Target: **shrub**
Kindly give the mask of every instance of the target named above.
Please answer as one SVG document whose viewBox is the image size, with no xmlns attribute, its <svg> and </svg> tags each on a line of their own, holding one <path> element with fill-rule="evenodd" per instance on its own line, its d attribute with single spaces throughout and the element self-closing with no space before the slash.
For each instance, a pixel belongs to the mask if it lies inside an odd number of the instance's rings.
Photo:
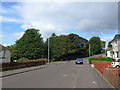
<svg viewBox="0 0 120 90">
<path fill-rule="evenodd" d="M 100 61 L 112 61 L 113 59 L 114 58 L 109 58 L 97 57 L 91 57 L 90 59 L 89 57 L 89 62 L 91 65 L 93 60 Z"/>
<path fill-rule="evenodd" d="M 22 58 L 18 60 L 17 61 L 17 62 L 28 61 L 30 60 L 26 58 Z"/>
</svg>

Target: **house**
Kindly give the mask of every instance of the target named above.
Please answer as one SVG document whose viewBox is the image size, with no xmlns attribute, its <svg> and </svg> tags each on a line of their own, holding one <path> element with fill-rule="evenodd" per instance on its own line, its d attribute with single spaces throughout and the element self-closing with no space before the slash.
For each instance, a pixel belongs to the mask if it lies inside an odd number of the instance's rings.
<svg viewBox="0 0 120 90">
<path fill-rule="evenodd" d="M 11 58 L 10 53 L 10 52 L 7 47 L 5 47 L 2 45 L 0 45 L 0 63 L 3 63 L 10 62 L 10 56 Z"/>
<path fill-rule="evenodd" d="M 106 49 L 107 51 L 106 53 L 107 57 L 113 58 L 112 57 L 112 53 L 110 52 L 112 52 L 110 48 Z"/>
<path fill-rule="evenodd" d="M 111 53 L 112 58 L 120 58 L 120 34 L 119 34 L 115 35 L 115 36 L 111 43 L 112 46 Z"/>
</svg>

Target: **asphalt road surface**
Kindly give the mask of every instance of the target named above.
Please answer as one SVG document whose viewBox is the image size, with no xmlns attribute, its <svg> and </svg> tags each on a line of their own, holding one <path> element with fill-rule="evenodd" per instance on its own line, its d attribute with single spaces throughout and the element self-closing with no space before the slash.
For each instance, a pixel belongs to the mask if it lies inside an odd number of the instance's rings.
<svg viewBox="0 0 120 90">
<path fill-rule="evenodd" d="M 36 70 L 23 73 L 10 76 L 2 78 L 2 87 L 5 88 L 112 88 L 112 87 L 97 71 L 91 67 L 87 60 L 87 58 L 84 58 L 84 64 L 82 65 L 76 65 L 74 61 L 68 61 L 64 63 L 60 64 L 56 64 L 48 65 L 44 68 Z"/>
</svg>

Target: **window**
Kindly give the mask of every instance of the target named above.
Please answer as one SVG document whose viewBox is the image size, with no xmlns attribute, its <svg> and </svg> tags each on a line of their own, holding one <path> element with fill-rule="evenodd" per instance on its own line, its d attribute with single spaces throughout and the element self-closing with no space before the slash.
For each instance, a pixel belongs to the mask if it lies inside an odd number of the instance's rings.
<svg viewBox="0 0 120 90">
<path fill-rule="evenodd" d="M 118 59 L 118 62 L 120 62 L 120 59 Z"/>
<path fill-rule="evenodd" d="M 0 50 L 0 59 L 5 59 L 5 50 L 1 51 L 3 50 Z"/>
<path fill-rule="evenodd" d="M 118 57 L 118 51 L 116 53 L 117 55 L 117 59 Z"/>
</svg>

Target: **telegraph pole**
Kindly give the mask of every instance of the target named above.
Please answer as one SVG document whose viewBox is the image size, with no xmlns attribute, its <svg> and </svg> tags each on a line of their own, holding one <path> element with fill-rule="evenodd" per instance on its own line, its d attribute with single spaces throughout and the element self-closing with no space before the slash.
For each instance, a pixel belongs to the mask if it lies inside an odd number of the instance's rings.
<svg viewBox="0 0 120 90">
<path fill-rule="evenodd" d="M 90 42 L 89 45 L 89 58 L 91 56 L 90 47 Z"/>
<path fill-rule="evenodd" d="M 48 65 L 49 63 L 49 37 L 48 39 Z"/>
</svg>

